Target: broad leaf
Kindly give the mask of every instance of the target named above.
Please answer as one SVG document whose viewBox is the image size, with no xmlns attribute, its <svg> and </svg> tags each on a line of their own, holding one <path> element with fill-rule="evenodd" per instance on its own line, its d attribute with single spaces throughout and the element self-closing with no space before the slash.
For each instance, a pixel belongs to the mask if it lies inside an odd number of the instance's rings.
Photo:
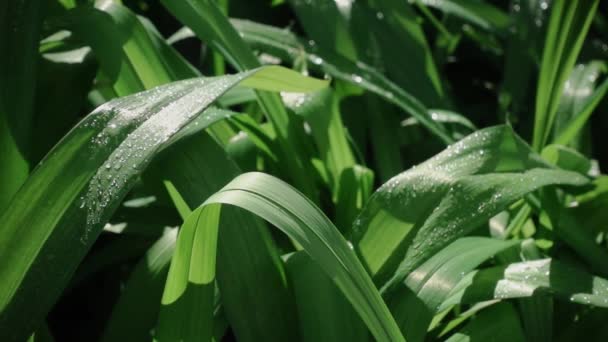
<svg viewBox="0 0 608 342">
<path fill-rule="evenodd" d="M 162 338 L 168 340 L 194 338 L 207 341 L 210 337 L 209 323 L 211 318 L 210 294 L 215 276 L 215 248 L 218 230 L 220 226 L 220 204 L 230 204 L 247 210 L 267 220 L 298 243 L 337 285 L 359 314 L 377 340 L 403 341 L 404 339 L 374 285 L 353 251 L 339 232 L 314 204 L 287 184 L 273 177 L 260 173 L 247 173 L 236 178 L 221 190 L 209 198 L 187 218 L 181 231 L 163 299 L 165 315 L 161 315 L 160 329 Z M 184 313 L 193 310 L 202 318 L 196 322 L 173 319 L 177 313 Z M 196 304 L 192 302 L 194 290 L 199 300 Z M 198 262 L 197 267 L 191 267 L 193 262 Z"/>
<path fill-rule="evenodd" d="M 492 299 L 521 298 L 543 293 L 554 295 L 558 298 L 567 300 L 577 303 L 602 307 L 608 307 L 608 280 L 590 275 L 584 271 L 550 259 L 542 259 L 540 260 L 528 261 L 490 268 L 472 272 L 462 279 L 458 285 L 454 287 L 446 301 L 442 304 L 442 308 L 459 303 L 470 303 Z"/>
<path fill-rule="evenodd" d="M 11 331 L 1 331 L 8 338 L 25 337 L 42 319 L 68 280 L 78 262 L 94 241 L 101 229 L 139 174 L 159 150 L 174 138 L 179 131 L 196 118 L 192 126 L 204 127 L 223 118 L 222 112 L 210 111 L 205 115 L 196 117 L 228 89 L 248 78 L 251 86 L 259 83 L 265 89 L 269 89 L 268 77 L 273 78 L 273 67 L 222 77 L 181 81 L 113 101 L 102 106 L 86 118 L 51 151 L 13 200 L 0 220 L 4 223 L 0 229 L 0 258 L 13 261 L 11 267 L 0 268 L 0 277 L 4 280 L 0 293 L 1 325 L 20 327 Z M 279 78 L 275 90 L 303 91 L 302 87 L 298 85 L 301 75 L 293 71 L 289 79 Z M 24 305 L 26 298 L 37 298 L 36 305 Z M 324 86 L 324 82 L 319 82 L 316 86 Z M 43 289 L 38 284 L 46 284 Z"/>
</svg>

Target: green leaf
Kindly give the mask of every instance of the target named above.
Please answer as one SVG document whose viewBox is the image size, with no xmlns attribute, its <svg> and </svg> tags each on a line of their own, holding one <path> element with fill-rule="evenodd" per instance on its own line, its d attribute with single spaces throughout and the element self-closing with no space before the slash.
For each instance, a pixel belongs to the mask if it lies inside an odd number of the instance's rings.
<svg viewBox="0 0 608 342">
<path fill-rule="evenodd" d="M 111 81 L 116 92 L 120 96 L 127 95 L 176 80 L 163 61 L 154 39 L 137 17 L 126 8 L 119 4 L 106 0 L 100 8 L 84 6 L 79 6 L 69 11 L 67 19 L 70 28 L 93 49 L 104 73 Z"/>
<path fill-rule="evenodd" d="M 38 54 L 38 43 L 41 24 L 44 13 L 44 4 L 39 1 L 7 1 L 0 3 L 0 50 L 4 52 L 0 54 L 0 189 L 0 214 L 6 209 L 11 199 L 27 178 L 30 167 L 28 160 L 31 143 L 33 107 L 33 101 L 36 78 L 36 69 Z"/>
<path fill-rule="evenodd" d="M 546 222 L 560 238 L 563 241 L 577 252 L 581 258 L 587 262 L 595 272 L 603 276 L 608 276 L 608 266 L 602 261 L 608 258 L 608 252 L 604 247 L 597 244 L 591 231 L 582 226 L 578 218 L 569 211 L 554 192 L 546 191 L 542 195 L 543 208 L 549 216 L 549 222 Z"/>
<path fill-rule="evenodd" d="M 455 241 L 437 253 L 414 271 L 409 274 L 404 283 L 408 289 L 403 295 L 395 296 L 391 301 L 394 316 L 404 320 L 398 322 L 407 339 L 411 341 L 422 341 L 433 316 L 439 312 L 439 307 L 447 297 L 454 286 L 469 272 L 494 255 L 518 244 L 518 241 L 504 241 L 487 238 L 475 237 L 466 237 Z"/>
<path fill-rule="evenodd" d="M 243 71 L 259 67 L 260 63 L 233 26 L 214 1 L 210 0 L 190 0 L 177 2 L 164 0 L 163 5 L 182 22 L 193 30 L 199 38 L 208 43 L 239 71 Z M 296 125 L 285 109 L 278 95 L 264 92 L 257 92 L 258 103 L 275 130 L 279 142 L 278 147 L 282 157 L 289 162 L 280 164 L 284 171 L 303 192 L 316 199 L 316 191 L 306 172 L 311 168 L 307 160 L 306 152 L 301 149 L 302 143 L 302 127 Z"/>
<path fill-rule="evenodd" d="M 586 178 L 577 173 L 556 169 L 540 159 L 508 126 L 496 126 L 475 132 L 427 161 L 393 178 L 377 190 L 357 220 L 355 228 L 354 242 L 364 262 L 378 283 L 382 283 L 392 275 L 391 281 L 385 285 L 385 291 L 398 286 L 408 273 L 446 245 L 476 228 L 526 194 L 543 186 L 556 184 L 580 185 L 587 182 Z M 393 274 L 399 263 L 398 271 Z"/>
<path fill-rule="evenodd" d="M 349 31 L 348 22 L 352 5 L 346 5 L 329 0 L 302 1 L 290 0 L 289 3 L 307 34 L 310 39 L 308 44 L 312 46 L 318 45 L 328 49 L 335 49 L 336 52 L 352 60 L 356 60 L 356 52 L 352 37 Z"/>
<path fill-rule="evenodd" d="M 217 284 L 221 293 L 223 309 L 232 331 L 239 341 L 281 341 L 298 339 L 298 331 L 295 304 L 289 290 L 283 265 L 269 231 L 262 221 L 244 211 L 237 208 L 222 208 L 222 228 L 219 234 L 217 262 Z M 229 159 L 223 149 L 206 134 L 197 134 L 171 147 L 157 164 L 159 174 L 165 182 L 170 182 L 175 193 L 188 208 L 195 208 L 211 195 L 219 190 L 241 172 L 233 162 Z M 179 324 L 197 324 L 203 318 L 195 311 L 184 316 L 180 314 L 169 314 L 168 319 Z M 190 295 L 194 295 L 207 289 L 196 287 L 188 290 Z M 204 260 L 192 260 L 191 267 L 196 269 Z M 164 339 L 165 328 L 159 328 L 161 332 L 160 339 Z M 257 313 L 252 317 L 251 312 Z"/>
<path fill-rule="evenodd" d="M 507 342 L 526 341 L 525 337 L 523 333 L 517 312 L 509 303 L 500 303 L 484 310 L 462 329 L 450 337 L 445 341 L 454 342 L 484 341 Z"/>
<path fill-rule="evenodd" d="M 68 19 L 71 29 L 91 46 L 104 74 L 112 84 L 114 90 L 118 96 L 127 95 L 173 81 L 200 76 L 200 72 L 193 67 L 170 46 L 166 43 L 151 22 L 142 17 L 138 17 L 127 8 L 117 3 L 109 2 L 99 2 L 98 8 L 90 7 L 80 7 L 69 12 Z M 226 124 L 222 122 L 209 129 L 213 135 L 225 144 L 233 133 Z"/>
<path fill-rule="evenodd" d="M 563 169 L 578 172 L 582 174 L 588 174 L 591 168 L 591 161 L 575 150 L 561 145 L 552 144 L 545 147 L 541 154 L 545 160 Z"/>
<path fill-rule="evenodd" d="M 219 204 L 228 204 L 240 207 L 264 218 L 297 242 L 319 265 L 336 284 L 351 303 L 377 340 L 404 341 L 404 339 L 375 287 L 354 253 L 340 233 L 313 203 L 287 184 L 273 177 L 260 173 L 247 173 L 236 178 L 221 190 L 209 198 L 189 216 L 182 229 L 163 300 L 164 307 L 169 313 L 164 317 L 174 324 L 165 323 L 164 327 L 167 339 L 180 338 L 187 336 L 207 341 L 211 336 L 207 325 L 211 318 L 210 305 L 208 300 L 215 273 L 215 239 L 219 226 Z M 172 321 L 171 309 L 185 308 L 190 304 L 190 308 L 203 317 L 195 322 Z M 194 307 L 188 297 L 194 289 L 198 290 L 197 298 L 207 298 Z M 194 268 L 189 267 L 190 263 L 195 260 L 200 264 Z M 159 328 L 163 327 L 162 319 Z"/>
<path fill-rule="evenodd" d="M 347 341 L 369 341 L 369 334 L 365 325 L 349 303 L 331 279 L 308 255 L 302 251 L 289 256 L 286 262 L 286 266 L 292 282 L 298 309 L 299 323 L 302 334 L 302 341 L 325 341 L 330 342 L 342 340 Z"/>
<path fill-rule="evenodd" d="M 416 13 L 408 2 L 397 0 L 374 0 L 368 5 L 358 1 L 353 5 L 351 25 L 360 55 L 365 57 L 359 58 L 371 66 L 384 68 L 386 76 L 426 106 L 439 107 L 447 107 L 449 102 L 446 98 L 443 85 L 430 48 Z M 407 55 L 407 63 L 403 62 L 403 57 Z"/>
<path fill-rule="evenodd" d="M 372 147 L 374 163 L 377 169 L 378 177 L 381 182 L 385 182 L 403 170 L 404 166 L 401 156 L 401 149 L 399 136 L 400 130 L 399 123 L 399 119 L 387 104 L 380 101 L 377 97 L 371 96 L 366 96 L 365 101 L 367 112 L 367 119 L 369 122 L 369 133 Z"/>
<path fill-rule="evenodd" d="M 311 132 L 321 158 L 328 170 L 330 175 L 330 188 L 335 199 L 340 178 L 345 169 L 353 167 L 355 164 L 354 154 L 351 149 L 346 136 L 346 131 L 343 125 L 339 105 L 339 98 L 331 89 L 327 88 L 316 93 L 304 94 L 292 94 L 284 93 L 283 98 L 287 106 L 291 108 L 295 113 L 303 117 L 310 126 Z"/>
<path fill-rule="evenodd" d="M 510 17 L 500 9 L 487 2 L 476 0 L 447 0 L 443 1 L 423 0 L 415 0 L 420 2 L 426 6 L 440 10 L 444 13 L 454 15 L 478 26 L 486 30 L 500 34 L 506 35 L 511 23 Z"/>
<path fill-rule="evenodd" d="M 369 198 L 373 191 L 374 179 L 374 174 L 371 170 L 359 165 L 354 165 L 353 167 L 345 169 L 341 174 L 337 190 L 336 205 L 336 214 L 335 222 L 337 227 L 349 234 L 354 220 Z"/>
<path fill-rule="evenodd" d="M 361 62 L 354 62 L 338 54 L 334 51 L 317 47 L 313 49 L 289 31 L 247 21 L 233 19 L 232 22 L 236 29 L 243 35 L 243 39 L 253 47 L 289 60 L 300 58 L 305 58 L 311 67 L 318 68 L 335 78 L 355 85 L 378 95 L 386 101 L 394 104 L 409 114 L 415 117 L 428 129 L 446 143 L 452 143 L 453 139 L 442 125 L 432 119 L 427 109 L 421 102 L 406 91 L 385 77 L 373 67 Z"/>
<path fill-rule="evenodd" d="M 590 275 L 584 271 L 567 265 L 551 259 L 540 259 L 489 268 L 472 272 L 462 279 L 458 285 L 454 287 L 446 301 L 442 304 L 442 308 L 456 303 L 472 303 L 492 299 L 501 299 L 529 297 L 536 294 L 550 294 L 562 299 L 577 303 L 602 307 L 608 307 L 608 280 Z"/>
<path fill-rule="evenodd" d="M 159 309 L 159 305 L 166 276 L 168 272 L 170 261 L 174 251 L 177 234 L 177 229 L 168 229 L 149 249 L 135 267 L 128 279 L 118 301 L 114 306 L 101 341 L 142 341 L 151 339 L 150 332 L 155 326 Z"/>
<path fill-rule="evenodd" d="M 503 70 L 503 79 L 499 96 L 499 101 L 502 111 L 509 114 L 509 121 L 523 120 L 528 114 L 532 90 L 542 50 L 548 18 L 548 10 L 549 2 L 544 0 L 527 0 L 519 3 L 513 3 L 511 7 L 512 25 L 505 46 L 505 60 Z"/>
<path fill-rule="evenodd" d="M 8 338 L 26 337 L 41 320 L 69 279 L 76 266 L 95 239 L 103 226 L 137 177 L 155 154 L 174 139 L 176 134 L 189 123 L 203 127 L 226 117 L 213 111 L 194 119 L 227 90 L 246 78 L 255 76 L 259 69 L 244 73 L 214 78 L 188 80 L 174 83 L 107 103 L 86 118 L 65 137 L 46 157 L 18 193 L 0 219 L 4 223 L 0 228 L 0 258 L 13 261 L 11 267 L 0 268 L 0 277 L 4 280 L 0 292 L 0 324 L 19 327 L 11 331 L 1 331 Z M 36 305 L 27 305 L 27 300 L 36 297 Z"/>
<path fill-rule="evenodd" d="M 535 111 L 535 120 L 532 145 L 535 151 L 540 151 L 546 143 L 553 128 L 558 107 L 565 85 L 577 58 L 599 2 L 599 0 L 579 1 L 556 0 L 552 4 L 551 15 L 544 47 L 538 84 Z"/>
<path fill-rule="evenodd" d="M 556 115 L 556 120 L 554 136 L 555 143 L 560 144 L 576 146 L 576 137 L 579 136 L 586 123 L 595 109 L 608 91 L 608 78 L 596 87 L 594 87 L 600 76 L 601 72 L 606 72 L 607 68 L 606 63 L 597 61 L 584 65 L 580 65 L 573 70 L 564 88 L 564 92 L 561 99 Z"/>
</svg>

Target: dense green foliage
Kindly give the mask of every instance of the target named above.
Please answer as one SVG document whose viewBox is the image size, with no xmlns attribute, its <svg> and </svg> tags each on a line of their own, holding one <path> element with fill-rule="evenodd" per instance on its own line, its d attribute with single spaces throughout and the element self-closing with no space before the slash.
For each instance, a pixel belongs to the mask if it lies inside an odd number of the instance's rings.
<svg viewBox="0 0 608 342">
<path fill-rule="evenodd" d="M 535 341 L 608 340 L 608 186 L 606 145 L 608 74 L 608 4 L 595 0 L 185 0 L 137 1 L 13 0 L 0 2 L 0 341 Z"/>
</svg>

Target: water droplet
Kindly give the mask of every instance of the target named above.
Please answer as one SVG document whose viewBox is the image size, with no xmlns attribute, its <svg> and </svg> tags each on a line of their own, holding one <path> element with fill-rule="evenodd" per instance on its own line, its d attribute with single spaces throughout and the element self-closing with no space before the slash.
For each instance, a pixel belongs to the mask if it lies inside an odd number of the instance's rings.
<svg viewBox="0 0 608 342">
<path fill-rule="evenodd" d="M 351 76 L 352 80 L 356 83 L 361 83 L 362 81 L 362 77 L 358 75 L 354 74 L 352 75 Z"/>
<path fill-rule="evenodd" d="M 379 20 L 383 20 L 384 18 L 384 14 L 382 12 L 378 11 L 376 14 L 376 18 Z"/>
<path fill-rule="evenodd" d="M 310 58 L 311 62 L 316 65 L 319 65 L 323 63 L 323 59 L 320 57 L 316 55 L 311 55 Z"/>
</svg>

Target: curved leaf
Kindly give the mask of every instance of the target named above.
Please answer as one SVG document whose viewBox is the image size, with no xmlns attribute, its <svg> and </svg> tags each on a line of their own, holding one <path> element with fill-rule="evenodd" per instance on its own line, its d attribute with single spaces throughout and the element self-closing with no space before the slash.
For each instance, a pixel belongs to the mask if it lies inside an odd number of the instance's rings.
<svg viewBox="0 0 608 342">
<path fill-rule="evenodd" d="M 211 317 L 210 293 L 215 275 L 215 245 L 220 222 L 220 204 L 230 204 L 247 210 L 267 220 L 301 245 L 343 292 L 377 340 L 386 341 L 403 341 L 404 339 L 368 275 L 347 242 L 333 225 L 314 204 L 287 184 L 269 175 L 255 172 L 240 175 L 218 192 L 209 198 L 189 216 L 181 230 L 163 299 L 163 305 L 159 327 L 160 340 L 169 340 L 195 338 L 201 340 L 208 340 L 210 336 L 209 324 Z M 198 317 L 203 316 L 195 321 L 186 321 L 175 317 L 188 317 L 189 310 L 196 310 Z M 195 259 L 199 266 L 194 268 L 190 266 Z M 194 293 L 199 302 L 192 303 Z"/>
<path fill-rule="evenodd" d="M 414 271 L 409 274 L 404 283 L 408 289 L 406 293 L 391 300 L 393 312 L 400 312 L 395 317 L 405 319 L 398 322 L 409 341 L 421 341 L 434 315 L 439 312 L 440 306 L 450 293 L 451 289 L 469 272 L 494 255 L 509 248 L 517 245 L 519 241 L 505 241 L 488 238 L 476 237 L 466 237 L 455 241 L 437 253 Z"/>
<path fill-rule="evenodd" d="M 580 185 L 588 182 L 586 178 L 577 173 L 557 169 L 542 160 L 507 126 L 496 126 L 475 132 L 427 161 L 391 179 L 376 191 L 356 221 L 354 241 L 358 251 L 377 282 L 383 283 L 391 274 L 391 279 L 384 287 L 384 291 L 398 286 L 407 275 L 428 258 L 451 242 L 473 230 L 526 194 L 543 186 L 554 184 Z M 400 264 L 395 274 L 396 264 Z"/>
<path fill-rule="evenodd" d="M 174 83 L 112 101 L 100 107 L 86 118 L 63 139 L 41 163 L 16 196 L 0 220 L 4 223 L 0 228 L 0 258 L 14 262 L 11 266 L 0 268 L 0 277 L 3 281 L 0 291 L 0 325 L 20 327 L 11 331 L 0 332 L 8 339 L 23 337 L 31 331 L 50 307 L 69 278 L 78 262 L 93 242 L 102 227 L 142 170 L 147 166 L 154 155 L 171 141 L 178 132 L 230 88 L 247 78 L 255 84 L 255 75 L 265 69 L 258 69 L 243 73 L 213 78 L 193 79 Z M 203 127 L 224 118 L 211 110 L 194 122 Z M 269 67 L 261 74 L 265 77 L 260 82 L 267 86 L 268 71 L 279 67 Z M 36 298 L 37 305 L 22 305 L 31 298 Z M 292 73 L 294 85 L 304 76 Z"/>
</svg>

